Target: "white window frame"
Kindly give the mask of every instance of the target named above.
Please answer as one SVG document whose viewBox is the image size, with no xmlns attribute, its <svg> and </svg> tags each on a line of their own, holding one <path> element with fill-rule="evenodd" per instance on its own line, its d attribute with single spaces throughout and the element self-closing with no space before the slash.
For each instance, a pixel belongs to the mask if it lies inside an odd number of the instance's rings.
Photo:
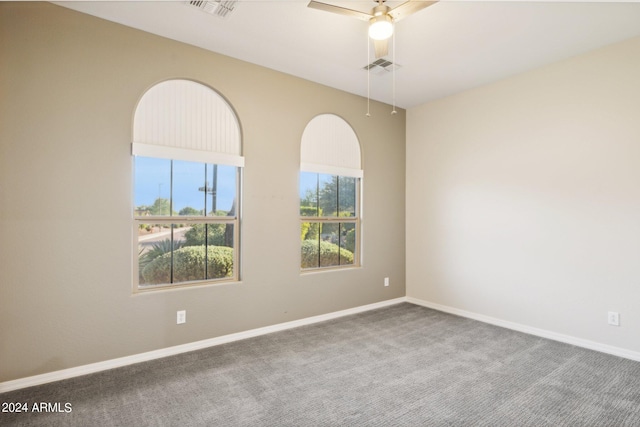
<svg viewBox="0 0 640 427">
<path fill-rule="evenodd" d="M 196 286 L 240 281 L 240 218 L 241 206 L 240 195 L 242 168 L 236 167 L 235 180 L 236 184 L 235 189 L 236 196 L 233 216 L 194 216 L 170 215 L 156 216 L 152 215 L 138 216 L 134 214 L 133 221 L 134 251 L 133 268 L 134 292 L 142 292 L 163 289 Z M 138 230 L 144 224 L 161 225 L 165 224 L 169 226 L 171 235 L 171 242 L 173 242 L 173 224 L 186 224 L 190 225 L 201 224 L 212 224 L 233 225 L 233 272 L 231 276 L 216 278 L 203 279 L 192 281 L 175 282 L 145 285 L 139 283 L 140 272 L 139 267 L 139 245 L 141 241 Z M 173 199 L 170 195 L 170 212 Z M 135 155 L 134 157 L 134 169 L 135 167 Z"/>
<path fill-rule="evenodd" d="M 355 178 L 355 205 L 354 210 L 355 216 L 351 217 L 329 216 L 300 216 L 300 227 L 302 228 L 304 223 L 317 223 L 321 226 L 325 224 L 353 224 L 355 228 L 355 249 L 353 253 L 353 263 L 349 264 L 343 264 L 324 266 L 321 265 L 321 260 L 319 257 L 318 266 L 302 268 L 302 259 L 300 265 L 301 273 L 308 273 L 326 270 L 347 269 L 361 266 L 361 183 L 362 179 L 358 177 L 349 177 L 350 178 Z M 340 178 L 347 177 L 343 175 L 331 175 Z M 304 173 L 309 171 L 300 171 Z"/>
</svg>

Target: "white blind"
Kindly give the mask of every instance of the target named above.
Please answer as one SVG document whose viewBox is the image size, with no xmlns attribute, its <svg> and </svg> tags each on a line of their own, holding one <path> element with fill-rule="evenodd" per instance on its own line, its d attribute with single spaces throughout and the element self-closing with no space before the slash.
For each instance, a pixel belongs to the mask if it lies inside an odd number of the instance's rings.
<svg viewBox="0 0 640 427">
<path fill-rule="evenodd" d="M 362 177 L 360 145 L 357 136 L 351 127 L 344 119 L 332 114 L 323 114 L 315 117 L 308 123 L 302 135 L 301 148 L 301 171 L 323 173 L 343 176 Z"/>
<path fill-rule="evenodd" d="M 207 86 L 188 80 L 168 80 L 154 86 L 143 95 L 136 109 L 134 117 L 132 153 L 138 155 L 243 166 L 244 160 L 241 154 L 241 133 L 236 115 L 227 102 L 216 92 Z"/>
</svg>

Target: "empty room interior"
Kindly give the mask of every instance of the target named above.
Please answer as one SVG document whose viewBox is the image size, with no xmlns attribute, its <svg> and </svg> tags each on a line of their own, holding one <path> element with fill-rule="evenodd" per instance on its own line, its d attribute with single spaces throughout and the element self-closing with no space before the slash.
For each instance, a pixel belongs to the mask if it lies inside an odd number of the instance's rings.
<svg viewBox="0 0 640 427">
<path fill-rule="evenodd" d="M 200 2 L 0 2 L 0 400 L 6 425 L 445 425 L 640 425 L 640 2 L 408 1 L 212 1 Z M 373 24 L 391 24 L 392 34 L 373 41 Z"/>
</svg>

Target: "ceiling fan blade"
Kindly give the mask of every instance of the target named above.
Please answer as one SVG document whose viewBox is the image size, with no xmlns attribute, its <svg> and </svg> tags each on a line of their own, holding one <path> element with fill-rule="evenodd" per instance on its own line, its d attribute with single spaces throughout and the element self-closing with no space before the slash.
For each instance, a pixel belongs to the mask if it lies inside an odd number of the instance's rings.
<svg viewBox="0 0 640 427">
<path fill-rule="evenodd" d="M 434 4 L 438 2 L 436 1 L 409 0 L 404 3 L 396 7 L 387 13 L 395 20 L 393 21 L 396 22 L 416 12 Z"/>
<path fill-rule="evenodd" d="M 385 56 L 388 55 L 388 48 L 389 44 L 388 43 L 389 39 L 385 39 L 387 40 L 373 40 L 375 53 L 375 58 L 377 59 Z"/>
<path fill-rule="evenodd" d="M 369 21 L 372 17 L 370 14 L 354 10 L 312 0 L 308 3 L 308 7 L 316 9 L 334 13 L 352 17 L 365 21 Z"/>
</svg>

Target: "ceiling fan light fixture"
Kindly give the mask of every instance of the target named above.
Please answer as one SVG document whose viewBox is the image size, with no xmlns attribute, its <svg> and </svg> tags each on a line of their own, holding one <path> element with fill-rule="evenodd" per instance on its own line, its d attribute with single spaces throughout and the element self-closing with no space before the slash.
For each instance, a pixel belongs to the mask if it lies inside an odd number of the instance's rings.
<svg viewBox="0 0 640 427">
<path fill-rule="evenodd" d="M 370 38 L 374 40 L 385 40 L 391 37 L 393 33 L 393 25 L 391 17 L 386 14 L 375 16 L 370 19 L 370 23 L 368 33 Z"/>
</svg>

